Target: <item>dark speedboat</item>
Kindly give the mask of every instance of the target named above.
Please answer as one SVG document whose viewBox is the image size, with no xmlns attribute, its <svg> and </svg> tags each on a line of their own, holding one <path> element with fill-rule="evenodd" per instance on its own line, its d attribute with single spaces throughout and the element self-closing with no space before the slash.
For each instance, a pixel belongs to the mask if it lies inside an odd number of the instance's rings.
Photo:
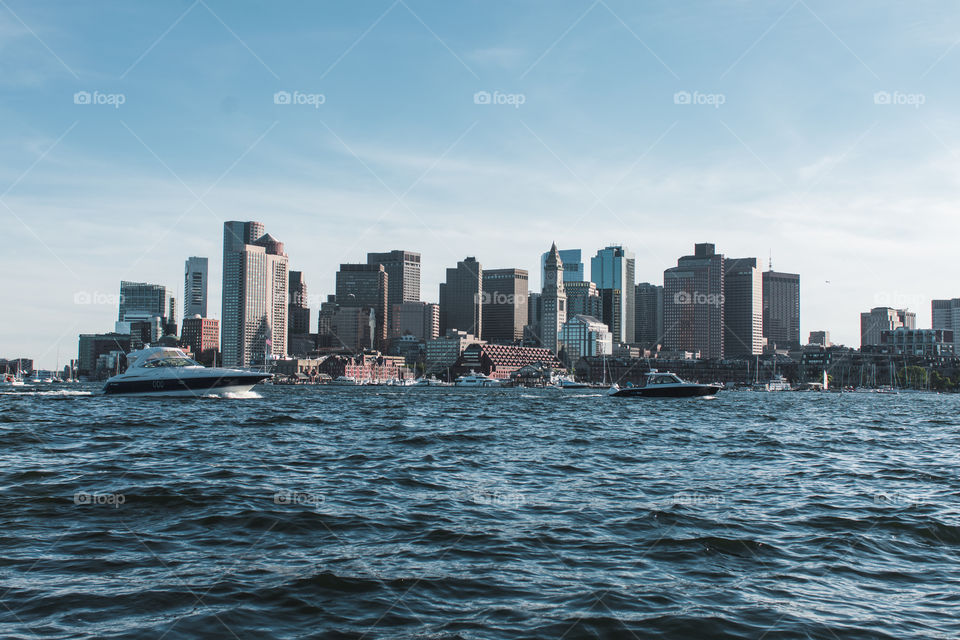
<svg viewBox="0 0 960 640">
<path fill-rule="evenodd" d="M 609 394 L 616 397 L 678 398 L 714 396 L 723 388 L 716 384 L 701 384 L 684 381 L 674 373 L 664 372 L 663 373 L 652 370 L 646 376 L 643 384 L 639 386 L 628 385 L 622 388 L 615 385 L 610 389 Z"/>
</svg>

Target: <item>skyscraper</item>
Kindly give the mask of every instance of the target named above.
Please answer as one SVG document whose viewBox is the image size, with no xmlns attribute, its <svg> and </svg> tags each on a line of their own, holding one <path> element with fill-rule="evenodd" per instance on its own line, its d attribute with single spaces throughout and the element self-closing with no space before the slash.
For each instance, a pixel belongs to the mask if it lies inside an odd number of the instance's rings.
<svg viewBox="0 0 960 640">
<path fill-rule="evenodd" d="M 635 287 L 635 341 L 642 347 L 646 349 L 652 349 L 663 342 L 664 320 L 664 291 L 663 286 L 644 282 L 638 283 Z"/>
<path fill-rule="evenodd" d="M 635 338 L 635 255 L 618 244 L 598 251 L 596 256 L 591 259 L 591 279 L 596 284 L 601 300 L 601 311 L 600 320 L 608 326 L 613 336 L 614 343 L 631 343 Z"/>
<path fill-rule="evenodd" d="M 289 294 L 288 313 L 288 348 L 292 343 L 291 336 L 304 336 L 310 333 L 310 313 L 308 305 L 307 287 L 301 271 L 289 271 L 289 277 L 288 290 Z"/>
<path fill-rule="evenodd" d="M 221 349 L 223 365 L 229 367 L 240 367 L 262 364 L 270 357 L 286 355 L 288 287 L 288 259 L 280 242 L 265 232 L 265 226 L 259 222 L 228 221 L 224 223 Z"/>
<path fill-rule="evenodd" d="M 579 249 L 563 249 L 558 251 L 561 260 L 564 266 L 563 277 L 564 283 L 575 282 L 581 282 L 585 280 L 585 275 L 584 264 L 582 261 L 582 251 Z M 541 255 L 541 287 L 545 281 L 546 263 L 550 252 L 546 252 Z"/>
<path fill-rule="evenodd" d="M 489 342 L 513 343 L 523 338 L 523 328 L 527 321 L 528 313 L 528 273 L 525 269 L 506 269 L 484 270 L 482 274 L 483 326 L 483 339 Z"/>
<path fill-rule="evenodd" d="M 478 337 L 482 337 L 482 281 L 483 273 L 481 264 L 473 257 L 469 257 L 457 263 L 457 268 L 446 268 L 446 281 L 439 286 L 440 323 L 440 335 L 445 335 L 448 330 L 454 329 L 466 332 Z"/>
<path fill-rule="evenodd" d="M 932 328 L 936 329 L 953 331 L 954 341 L 954 353 L 960 353 L 960 298 L 944 299 L 932 300 L 931 304 L 932 320 Z"/>
<path fill-rule="evenodd" d="M 708 243 L 695 244 L 695 254 L 678 258 L 678 265 L 664 271 L 664 349 L 700 353 L 703 358 L 724 358 L 724 255 L 715 253 L 715 245 Z"/>
<path fill-rule="evenodd" d="M 184 296 L 184 318 L 198 315 L 203 318 L 207 318 L 208 266 L 208 259 L 204 257 L 189 257 L 185 263 Z"/>
<path fill-rule="evenodd" d="M 385 350 L 389 326 L 387 307 L 389 284 L 389 278 L 383 266 L 377 262 L 373 264 L 341 264 L 336 276 L 336 302 L 341 310 L 345 308 L 359 308 L 368 310 L 373 313 L 374 333 L 373 345 L 375 349 Z"/>
<path fill-rule="evenodd" d="M 791 273 L 777 272 L 771 269 L 762 273 L 763 289 L 762 293 L 763 303 L 763 335 L 767 340 L 768 346 L 783 349 L 800 349 L 800 275 Z"/>
<path fill-rule="evenodd" d="M 540 336 L 543 347 L 551 350 L 554 354 L 558 354 L 558 335 L 567 318 L 566 299 L 563 277 L 563 263 L 555 243 L 552 246 L 546 261 L 543 287 L 541 295 L 542 317 Z"/>
<path fill-rule="evenodd" d="M 564 278 L 564 287 L 567 298 L 567 315 L 569 319 L 577 315 L 583 315 L 600 319 L 602 306 L 600 295 L 595 284 L 591 281 L 568 280 Z M 563 252 L 559 252 L 564 266 L 564 274 L 566 274 L 567 263 L 563 258 Z"/>
<path fill-rule="evenodd" d="M 415 252 L 402 250 L 393 250 L 388 252 L 367 254 L 367 263 L 371 265 L 379 264 L 383 266 L 388 278 L 388 327 L 389 325 L 389 317 L 395 305 L 405 302 L 420 301 L 421 254 Z"/>
<path fill-rule="evenodd" d="M 724 357 L 741 358 L 761 354 L 763 350 L 763 285 L 761 273 L 757 266 L 757 258 L 726 258 L 724 265 L 725 272 L 724 281 Z"/>
</svg>

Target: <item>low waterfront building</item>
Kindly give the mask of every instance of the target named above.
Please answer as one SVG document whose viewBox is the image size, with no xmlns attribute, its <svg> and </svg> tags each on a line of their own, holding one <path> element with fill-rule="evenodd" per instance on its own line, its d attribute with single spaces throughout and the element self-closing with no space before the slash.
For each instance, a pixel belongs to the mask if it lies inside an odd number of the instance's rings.
<svg viewBox="0 0 960 640">
<path fill-rule="evenodd" d="M 545 348 L 526 347 L 511 345 L 473 344 L 466 347 L 451 369 L 451 376 L 467 375 L 471 372 L 482 373 L 492 378 L 503 380 L 508 380 L 514 372 L 531 365 L 553 369 L 561 369 L 562 365 L 550 350 Z"/>
<path fill-rule="evenodd" d="M 937 356 L 954 354 L 954 334 L 952 330 L 932 329 L 913 329 L 900 328 L 881 332 L 880 348 L 892 354 L 901 355 Z"/>
<path fill-rule="evenodd" d="M 106 333 L 104 334 L 83 334 L 79 335 L 78 358 L 78 375 L 89 378 L 96 376 L 98 359 L 102 355 L 117 351 L 124 353 L 131 351 L 131 334 Z"/>
<path fill-rule="evenodd" d="M 818 345 L 824 347 L 832 346 L 830 338 L 830 331 L 811 331 L 809 334 L 808 345 Z"/>
<path fill-rule="evenodd" d="M 486 344 L 481 340 L 468 332 L 451 329 L 447 331 L 445 335 L 425 342 L 425 373 L 429 375 L 445 371 L 454 365 L 466 347 L 473 344 Z"/>
<path fill-rule="evenodd" d="M 403 357 L 384 355 L 375 351 L 371 351 L 352 355 L 332 355 L 323 360 L 317 367 L 318 373 L 329 375 L 334 381 L 339 377 L 349 377 L 359 382 L 376 383 L 385 383 L 414 377 L 413 371 L 407 366 Z"/>
<path fill-rule="evenodd" d="M 212 366 L 216 359 L 219 345 L 219 320 L 211 318 L 204 318 L 197 315 L 193 317 L 183 319 L 180 341 L 180 345 L 189 348 L 199 362 L 207 366 Z"/>
<path fill-rule="evenodd" d="M 273 371 L 276 375 L 285 377 L 304 382 L 316 382 L 321 374 L 320 367 L 326 358 L 288 358 L 275 361 L 275 366 Z"/>
</svg>

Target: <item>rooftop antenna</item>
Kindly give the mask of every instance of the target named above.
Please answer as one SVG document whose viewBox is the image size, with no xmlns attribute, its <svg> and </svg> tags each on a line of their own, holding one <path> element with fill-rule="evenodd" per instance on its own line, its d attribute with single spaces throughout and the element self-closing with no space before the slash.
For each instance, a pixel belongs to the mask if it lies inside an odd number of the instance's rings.
<svg viewBox="0 0 960 640">
<path fill-rule="evenodd" d="M 772 271 L 772 249 L 769 250 L 768 269 L 770 271 Z"/>
</svg>

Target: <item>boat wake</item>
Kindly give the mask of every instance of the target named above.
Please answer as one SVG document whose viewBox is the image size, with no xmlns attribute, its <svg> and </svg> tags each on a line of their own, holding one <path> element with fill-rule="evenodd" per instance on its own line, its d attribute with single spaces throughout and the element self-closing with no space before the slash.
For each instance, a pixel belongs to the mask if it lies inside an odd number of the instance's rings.
<svg viewBox="0 0 960 640">
<path fill-rule="evenodd" d="M 261 399 L 263 396 L 256 392 L 251 390 L 252 391 L 238 392 L 226 392 L 218 394 L 212 394 L 205 396 L 210 398 L 231 399 Z"/>
</svg>

